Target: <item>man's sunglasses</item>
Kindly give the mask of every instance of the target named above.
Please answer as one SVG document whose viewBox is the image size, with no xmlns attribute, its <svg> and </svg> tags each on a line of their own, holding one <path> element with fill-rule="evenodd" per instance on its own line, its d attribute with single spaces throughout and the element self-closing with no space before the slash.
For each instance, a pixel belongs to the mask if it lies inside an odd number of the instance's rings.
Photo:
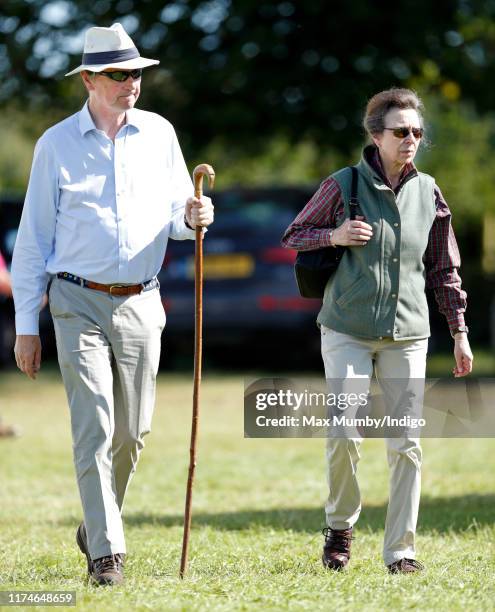
<svg viewBox="0 0 495 612">
<path fill-rule="evenodd" d="M 105 76 L 110 79 L 114 81 L 121 82 L 125 82 L 129 76 L 134 80 L 141 78 L 142 74 L 142 69 L 136 69 L 129 71 L 122 71 L 104 72 L 106 71 L 92 73 L 97 74 Z"/>
<path fill-rule="evenodd" d="M 414 137 L 417 141 L 423 137 L 424 132 L 424 128 L 404 127 L 397 127 L 395 128 L 384 128 L 385 130 L 389 130 L 393 132 L 393 134 L 396 138 L 403 139 L 407 137 L 411 132 Z"/>
</svg>

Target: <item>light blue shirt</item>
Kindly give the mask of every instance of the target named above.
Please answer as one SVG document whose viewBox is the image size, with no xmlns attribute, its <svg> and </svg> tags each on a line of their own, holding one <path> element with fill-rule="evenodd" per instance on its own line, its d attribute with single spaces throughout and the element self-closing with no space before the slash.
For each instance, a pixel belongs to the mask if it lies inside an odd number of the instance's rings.
<svg viewBox="0 0 495 612">
<path fill-rule="evenodd" d="M 47 130 L 36 144 L 30 178 L 12 261 L 13 290 L 16 309 L 16 334 L 37 334 L 40 304 L 50 276 L 65 271 L 95 282 L 134 284 L 153 278 L 162 268 L 168 237 L 180 240 L 195 237 L 195 232 L 183 223 L 186 199 L 193 195 L 193 186 L 174 129 L 168 121 L 156 114 L 136 109 L 126 112 L 126 123 L 118 132 L 113 143 L 104 132 L 96 128 L 86 103 L 82 110 Z"/>
</svg>

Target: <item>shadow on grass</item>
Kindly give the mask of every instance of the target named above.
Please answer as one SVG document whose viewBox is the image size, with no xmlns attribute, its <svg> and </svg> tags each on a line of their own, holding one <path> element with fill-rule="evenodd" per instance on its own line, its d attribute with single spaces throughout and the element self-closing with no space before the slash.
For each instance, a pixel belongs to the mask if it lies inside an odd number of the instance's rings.
<svg viewBox="0 0 495 612">
<path fill-rule="evenodd" d="M 422 533 L 430 531 L 437 532 L 461 532 L 474 527 L 495 524 L 495 494 L 475 494 L 465 496 L 434 498 L 424 497 L 421 502 L 418 526 Z M 300 507 L 293 508 L 258 510 L 250 510 L 219 513 L 207 513 L 203 512 L 193 513 L 193 521 L 196 526 L 207 526 L 220 530 L 240 531 L 258 527 L 291 530 L 312 533 L 324 527 L 324 513 L 322 508 Z M 142 513 L 125 515 L 125 523 L 129 526 L 137 526 L 152 524 L 167 527 L 183 525 L 183 515 L 166 515 Z M 367 505 L 363 508 L 359 521 L 359 528 L 364 530 L 381 531 L 385 525 L 386 505 L 374 506 Z"/>
</svg>

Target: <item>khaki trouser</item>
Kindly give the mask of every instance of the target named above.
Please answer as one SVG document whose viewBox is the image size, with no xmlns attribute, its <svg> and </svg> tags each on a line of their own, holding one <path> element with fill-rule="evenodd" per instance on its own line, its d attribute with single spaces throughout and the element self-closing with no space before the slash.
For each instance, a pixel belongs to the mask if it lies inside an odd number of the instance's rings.
<svg viewBox="0 0 495 612">
<path fill-rule="evenodd" d="M 165 324 L 165 316 L 158 288 L 130 297 L 117 297 L 55 278 L 50 289 L 50 309 L 54 320 L 59 362 L 70 407 L 74 461 L 88 537 L 89 551 L 93 559 L 126 551 L 121 514 L 125 494 L 144 444 L 143 436 L 150 431 L 155 395 L 155 381 L 159 363 L 161 333 Z"/>
<path fill-rule="evenodd" d="M 393 396 L 394 386 L 387 384 L 387 379 L 416 379 L 414 387 L 417 401 L 421 401 L 424 390 L 424 381 L 426 363 L 427 339 L 408 341 L 394 341 L 390 339 L 370 340 L 343 334 L 321 326 L 322 350 L 326 379 L 340 380 L 344 390 L 346 381 L 353 380 L 352 389 L 368 391 L 374 365 L 377 379 L 382 389 L 387 405 L 392 405 L 397 398 Z M 415 535 L 420 496 L 420 474 L 422 454 L 418 438 L 406 437 L 386 439 L 388 464 L 390 469 L 390 494 L 385 527 L 383 556 L 386 566 L 405 557 L 415 559 Z M 361 498 L 356 474 L 360 453 L 361 438 L 328 437 L 327 442 L 327 457 L 329 496 L 325 507 L 327 525 L 334 529 L 345 529 L 353 526 L 358 519 L 361 509 Z"/>
</svg>

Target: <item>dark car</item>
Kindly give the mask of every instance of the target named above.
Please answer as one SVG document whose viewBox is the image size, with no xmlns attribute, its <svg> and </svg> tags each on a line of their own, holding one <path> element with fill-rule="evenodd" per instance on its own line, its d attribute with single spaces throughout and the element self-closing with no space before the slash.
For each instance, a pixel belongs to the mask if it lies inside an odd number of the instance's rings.
<svg viewBox="0 0 495 612">
<path fill-rule="evenodd" d="M 309 188 L 297 187 L 286 188 L 232 189 L 214 193 L 215 221 L 207 233 L 204 242 L 204 340 L 206 345 L 223 352 L 227 363 L 257 366 L 258 362 L 277 359 L 300 365 L 312 361 L 319 352 L 319 334 L 314 321 L 322 301 L 300 298 L 292 269 L 296 253 L 281 246 L 280 241 L 285 230 L 314 192 Z M 162 297 L 167 314 L 166 342 L 190 341 L 194 329 L 194 245 L 189 241 L 172 241 L 168 245 L 165 263 L 160 275 Z"/>
<path fill-rule="evenodd" d="M 305 187 L 232 189 L 214 193 L 215 222 L 208 231 L 204 243 L 204 309 L 203 328 L 206 360 L 214 353 L 222 365 L 238 365 L 256 367 L 260 364 L 314 365 L 319 352 L 319 335 L 315 323 L 320 301 L 300 298 L 294 278 L 293 265 L 296 253 L 281 247 L 280 240 L 286 228 L 311 196 L 313 190 Z M 159 275 L 162 298 L 167 314 L 167 325 L 164 337 L 163 364 L 176 363 L 178 356 L 192 353 L 194 329 L 194 241 L 170 241 L 163 267 Z M 0 248 L 10 263 L 22 209 L 22 198 L 4 198 L 0 205 Z M 3 356 L 11 360 L 14 337 L 14 312 L 12 300 L 4 300 L 0 303 Z M 55 354 L 54 332 L 49 309 L 45 308 L 40 315 L 40 333 L 45 357 Z"/>
</svg>

